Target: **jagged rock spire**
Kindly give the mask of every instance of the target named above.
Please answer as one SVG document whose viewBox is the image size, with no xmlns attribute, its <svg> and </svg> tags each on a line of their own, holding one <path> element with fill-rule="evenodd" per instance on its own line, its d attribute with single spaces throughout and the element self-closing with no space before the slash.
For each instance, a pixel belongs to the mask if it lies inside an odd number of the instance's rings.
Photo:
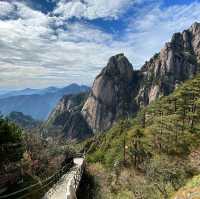
<svg viewBox="0 0 200 199">
<path fill-rule="evenodd" d="M 96 78 L 93 85 L 90 95 L 85 104 L 82 110 L 82 113 L 89 125 L 93 130 L 95 132 L 107 130 L 117 119 L 128 114 L 134 109 L 132 102 L 131 104 L 132 98 L 133 86 L 133 82 L 134 73 L 132 65 L 124 55 L 125 54 L 119 54 L 110 58 L 107 65 Z"/>
</svg>

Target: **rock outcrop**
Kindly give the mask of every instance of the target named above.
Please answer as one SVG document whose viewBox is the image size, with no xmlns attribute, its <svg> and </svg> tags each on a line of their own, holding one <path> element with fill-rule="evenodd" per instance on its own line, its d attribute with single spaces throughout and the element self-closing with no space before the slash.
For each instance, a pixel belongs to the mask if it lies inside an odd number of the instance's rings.
<svg viewBox="0 0 200 199">
<path fill-rule="evenodd" d="M 50 115 L 46 123 L 45 124 L 44 129 L 48 129 L 46 133 L 49 137 L 49 135 L 53 136 L 60 135 L 64 135 L 65 138 L 72 139 L 82 139 L 87 137 L 91 135 L 93 133 L 92 132 L 87 123 L 83 117 L 81 113 L 81 110 L 86 99 L 87 99 L 88 93 L 79 93 L 81 94 L 73 95 L 67 95 L 63 97 Z"/>
<path fill-rule="evenodd" d="M 134 91 L 137 86 L 133 83 L 138 81 L 137 72 L 134 72 L 131 64 L 126 57 L 122 54 L 118 54 L 118 55 L 111 57 L 107 65 L 96 78 L 93 84 L 93 86 L 89 96 L 82 110 L 82 114 L 85 119 L 93 131 L 94 132 L 98 132 L 106 130 L 111 127 L 114 122 L 121 117 L 126 116 L 135 111 L 136 109 L 133 99 Z"/>
</svg>

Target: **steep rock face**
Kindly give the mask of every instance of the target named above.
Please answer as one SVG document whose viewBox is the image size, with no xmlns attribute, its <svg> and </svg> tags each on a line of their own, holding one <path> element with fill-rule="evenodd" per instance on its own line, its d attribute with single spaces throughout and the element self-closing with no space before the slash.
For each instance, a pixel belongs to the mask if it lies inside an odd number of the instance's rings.
<svg viewBox="0 0 200 199">
<path fill-rule="evenodd" d="M 88 95 L 88 93 L 80 93 L 82 94 L 72 95 L 67 95 L 63 97 L 50 115 L 44 127 L 47 129 L 48 133 L 46 134 L 50 135 L 54 135 L 55 137 L 56 133 L 55 133 L 57 130 L 57 134 L 63 133 L 66 138 L 71 139 L 82 139 L 87 137 L 91 135 L 92 133 L 87 123 L 81 114 L 81 110 L 86 99 Z"/>
<path fill-rule="evenodd" d="M 93 86 L 89 96 L 82 110 L 82 114 L 85 119 L 93 131 L 94 132 L 100 132 L 106 130 L 111 127 L 111 126 L 117 119 L 133 112 L 136 107 L 134 106 L 133 96 L 135 88 L 134 81 L 137 82 L 137 72 L 134 72 L 132 66 L 126 57 L 122 54 L 118 54 L 118 55 L 111 57 L 107 65 L 96 78 L 93 84 Z"/>
<path fill-rule="evenodd" d="M 171 42 L 165 44 L 165 47 L 149 61 L 145 63 L 141 70 L 141 74 L 143 77 L 140 83 L 140 88 L 139 92 L 137 96 L 137 101 L 139 105 L 147 105 L 158 97 L 163 95 L 167 95 L 171 93 L 175 89 L 176 85 L 186 80 L 191 78 L 199 71 L 200 55 L 200 23 L 194 23 L 189 30 L 185 30 L 181 33 L 175 33 L 172 38 Z"/>
</svg>

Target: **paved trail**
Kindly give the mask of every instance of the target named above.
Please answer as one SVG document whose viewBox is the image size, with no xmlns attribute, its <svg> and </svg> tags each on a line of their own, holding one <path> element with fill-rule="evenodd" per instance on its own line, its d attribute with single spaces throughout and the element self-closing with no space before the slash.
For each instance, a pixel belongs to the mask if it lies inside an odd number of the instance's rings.
<svg viewBox="0 0 200 199">
<path fill-rule="evenodd" d="M 74 185 L 74 177 L 80 173 L 80 168 L 82 167 L 84 160 L 84 158 L 74 158 L 74 160 L 73 160 L 75 165 L 71 169 L 67 174 L 63 175 L 59 181 L 47 192 L 43 198 L 44 199 L 75 199 L 76 197 L 76 189 Z M 80 178 L 79 181 L 81 179 L 81 175 L 80 174 Z"/>
</svg>

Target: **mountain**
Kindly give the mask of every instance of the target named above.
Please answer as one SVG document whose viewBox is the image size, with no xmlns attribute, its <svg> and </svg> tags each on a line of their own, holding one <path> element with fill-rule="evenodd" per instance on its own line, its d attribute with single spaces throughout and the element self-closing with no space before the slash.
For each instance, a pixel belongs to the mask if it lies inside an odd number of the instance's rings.
<svg viewBox="0 0 200 199">
<path fill-rule="evenodd" d="M 88 96 L 88 93 L 81 93 L 79 94 L 71 95 L 67 95 L 63 97 L 55 108 L 50 115 L 48 119 L 44 125 L 44 129 L 46 130 L 46 135 L 51 135 L 55 136 L 55 131 L 59 135 L 65 135 L 63 136 L 69 139 L 82 139 L 87 137 L 91 135 L 92 133 L 87 123 L 84 119 L 80 111 L 81 111 L 82 107 Z"/>
<path fill-rule="evenodd" d="M 49 126 L 53 129 L 52 131 L 54 136 L 60 133 L 54 131 L 60 126 L 61 134 L 68 138 L 85 138 L 91 135 L 91 128 L 93 132 L 100 131 L 101 129 L 105 130 L 110 127 L 116 119 L 125 116 L 132 113 L 136 111 L 135 106 L 132 100 L 135 88 L 134 87 L 134 82 L 138 79 L 137 75 L 138 73 L 133 71 L 132 66 L 128 60 L 123 54 L 119 54 L 110 58 L 107 65 L 97 77 L 94 82 L 92 90 L 89 95 L 90 96 L 84 94 L 84 98 L 80 101 L 78 100 L 79 104 L 73 100 L 77 101 L 80 97 L 80 95 L 72 95 L 66 96 L 62 98 L 48 119 L 46 125 L 48 128 Z M 51 135 L 50 130 L 47 135 Z"/>
<path fill-rule="evenodd" d="M 81 120 L 85 121 L 92 131 L 94 133 L 106 131 L 119 120 L 126 117 L 130 117 L 136 114 L 138 110 L 144 106 L 146 106 L 158 98 L 168 95 L 173 92 L 175 88 L 183 82 L 194 77 L 200 70 L 200 23 L 195 23 L 187 30 L 185 30 L 181 33 L 175 33 L 170 42 L 166 43 L 163 49 L 142 66 L 140 70 L 134 70 L 131 64 L 123 54 L 118 54 L 110 58 L 106 66 L 95 79 L 87 100 L 85 102 L 81 111 Z M 58 114 L 65 115 L 67 122 L 68 120 L 69 113 L 63 110 Z M 87 134 L 87 128 L 84 132 Z"/>
<path fill-rule="evenodd" d="M 37 93 L 41 90 L 40 89 L 36 89 L 26 88 L 27 89 L 19 90 L 15 90 L 7 92 L 5 92 L 2 94 L 0 94 L 0 99 L 2 98 L 6 98 L 14 96 L 25 95 L 39 94 Z"/>
<path fill-rule="evenodd" d="M 76 84 L 71 84 L 71 85 L 61 88 L 50 87 L 42 90 L 27 89 L 7 94 L 12 96 L 8 97 L 4 95 L 0 100 L 0 111 L 3 115 L 7 115 L 11 112 L 15 111 L 17 112 L 21 112 L 26 115 L 30 115 L 32 117 L 37 120 L 43 120 L 47 118 L 49 114 L 61 98 L 66 94 L 74 94 L 86 91 L 90 90 L 89 89 L 89 87 L 85 86 L 80 86 Z"/>
<path fill-rule="evenodd" d="M 88 89 L 88 87 L 83 85 L 78 85 L 74 83 L 62 88 L 53 87 L 49 87 L 42 89 L 34 89 L 28 88 L 21 90 L 6 91 L 8 92 L 4 91 L 0 92 L 0 99 L 2 98 L 6 98 L 14 96 L 27 95 L 32 95 L 37 94 L 41 95 L 50 93 L 54 93 L 59 92 L 68 94 L 69 93 L 80 92 Z"/>
<path fill-rule="evenodd" d="M 31 116 L 25 115 L 23 113 L 19 112 L 12 112 L 5 118 L 12 122 L 16 123 L 19 126 L 23 128 L 26 128 L 31 129 L 36 127 L 40 125 L 40 122 L 37 121 L 32 118 Z"/>
<path fill-rule="evenodd" d="M 140 82 L 140 88 L 137 97 L 138 104 L 142 104 L 146 105 L 153 101 L 158 97 L 170 94 L 178 84 L 188 79 L 191 79 L 194 75 L 198 73 L 200 69 L 200 23 L 195 23 L 187 30 L 185 30 L 181 33 L 175 33 L 172 38 L 170 42 L 166 43 L 163 49 L 157 54 L 147 62 L 144 65 L 141 69 L 142 80 Z"/>
<path fill-rule="evenodd" d="M 90 178 L 98 176 L 98 190 L 94 188 L 90 191 L 95 195 L 100 195 L 104 198 L 138 198 L 136 197 L 147 199 L 166 199 L 171 198 L 175 199 L 192 198 L 199 198 L 200 188 L 199 190 L 200 180 L 199 175 L 191 180 L 184 186 L 187 180 L 200 173 L 200 160 L 199 158 L 200 150 L 200 75 L 199 74 L 192 79 L 180 84 L 171 95 L 161 97 L 145 107 L 140 109 L 136 116 L 119 121 L 110 129 L 104 133 L 97 134 L 83 142 L 84 146 L 83 149 L 87 154 L 87 159 L 88 171 Z M 172 196 L 174 192 L 178 192 L 173 197 Z M 184 188 L 179 190 L 180 186 Z"/>
<path fill-rule="evenodd" d="M 89 96 L 82 110 L 82 114 L 94 132 L 102 131 L 106 130 L 111 127 L 114 121 L 121 117 L 126 116 L 136 111 L 133 101 L 134 94 L 135 90 L 135 84 L 138 80 L 138 75 L 137 71 L 133 71 L 133 67 L 126 57 L 122 54 L 117 55 L 110 58 L 106 67 L 102 71 L 96 78 L 93 84 L 93 86 Z"/>
<path fill-rule="evenodd" d="M 111 57 L 107 65 L 96 78 L 90 93 L 89 97 L 83 107 L 82 114 L 85 119 L 93 131 L 94 132 L 101 132 L 108 129 L 121 117 L 133 114 L 141 107 L 150 103 L 159 97 L 171 94 L 178 84 L 194 77 L 200 70 L 200 23 L 195 23 L 187 30 L 185 30 L 181 33 L 177 33 L 173 35 L 171 42 L 166 43 L 164 48 L 159 53 L 155 55 L 147 62 L 144 65 L 139 71 L 135 71 L 125 56 L 121 54 Z"/>
<path fill-rule="evenodd" d="M 2 95 L 6 93 L 8 93 L 8 91 L 6 90 L 0 90 L 0 95 Z"/>
</svg>

